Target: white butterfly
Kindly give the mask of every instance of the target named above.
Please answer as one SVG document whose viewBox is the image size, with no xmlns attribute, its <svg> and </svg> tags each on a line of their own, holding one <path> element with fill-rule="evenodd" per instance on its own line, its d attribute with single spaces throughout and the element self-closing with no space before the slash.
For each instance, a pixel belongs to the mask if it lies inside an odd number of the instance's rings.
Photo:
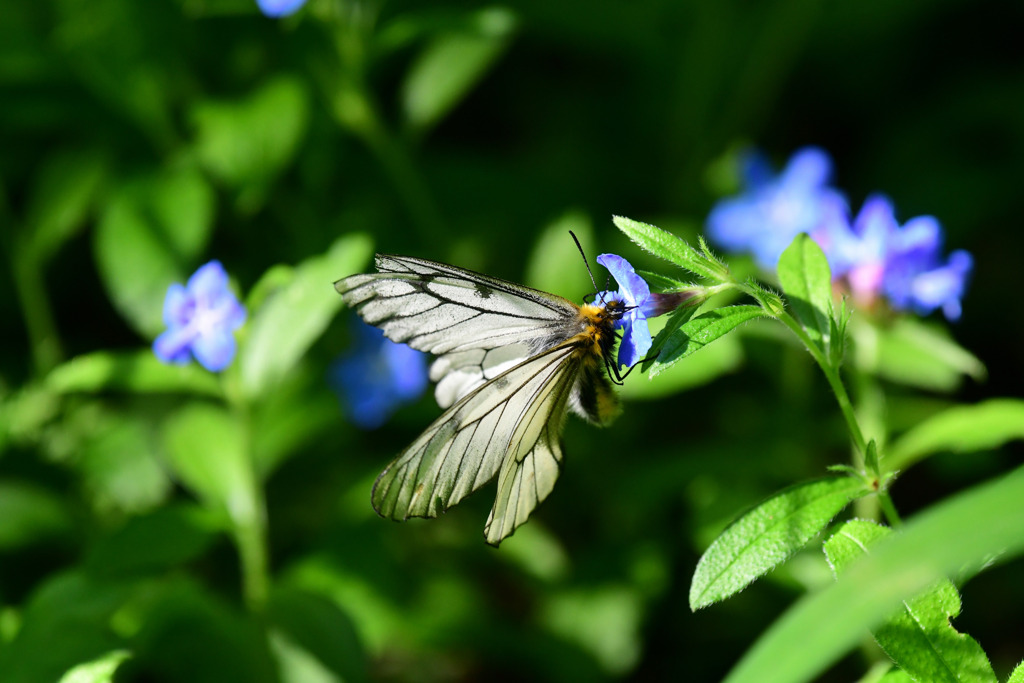
<svg viewBox="0 0 1024 683">
<path fill-rule="evenodd" d="M 628 309 L 618 298 L 579 306 L 561 297 L 434 261 L 400 256 L 376 255 L 377 274 L 352 275 L 335 283 L 335 288 L 366 322 L 381 328 L 388 338 L 436 356 L 429 375 L 437 383 L 435 396 L 444 413 L 382 472 L 373 487 L 372 502 L 379 515 L 399 521 L 414 517 L 436 517 L 498 474 L 498 492 L 485 528 L 486 541 L 495 546 L 512 533 L 551 492 L 563 461 L 560 433 L 569 409 L 591 422 L 607 425 L 618 413 L 618 402 L 605 371 L 616 368 L 611 353 L 616 340 L 614 327 Z"/>
</svg>

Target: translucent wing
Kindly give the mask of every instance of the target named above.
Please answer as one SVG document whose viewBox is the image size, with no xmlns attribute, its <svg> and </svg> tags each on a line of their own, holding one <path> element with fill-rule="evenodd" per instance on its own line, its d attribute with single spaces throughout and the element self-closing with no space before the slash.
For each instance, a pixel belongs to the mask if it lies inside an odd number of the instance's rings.
<svg viewBox="0 0 1024 683">
<path fill-rule="evenodd" d="M 372 494 L 373 505 L 380 515 L 401 521 L 410 517 L 436 517 L 499 473 L 498 493 L 485 529 L 487 542 L 496 545 L 525 521 L 534 508 L 551 492 L 560 469 L 562 454 L 559 437 L 567 409 L 567 403 L 580 371 L 587 347 L 575 339 L 534 356 L 489 381 L 453 405 L 379 476 Z"/>
<path fill-rule="evenodd" d="M 377 274 L 354 275 L 336 282 L 335 286 L 348 305 L 356 309 L 366 322 L 381 328 L 388 338 L 438 356 L 467 349 L 490 349 L 558 334 L 562 341 L 570 335 L 563 334 L 567 322 L 576 319 L 579 308 L 566 299 L 470 271 L 431 261 L 407 257 L 376 255 Z"/>
</svg>

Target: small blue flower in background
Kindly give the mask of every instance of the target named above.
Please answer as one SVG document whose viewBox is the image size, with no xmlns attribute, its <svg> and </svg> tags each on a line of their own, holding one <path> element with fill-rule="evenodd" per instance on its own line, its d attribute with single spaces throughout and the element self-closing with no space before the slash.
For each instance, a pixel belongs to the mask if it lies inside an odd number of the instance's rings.
<svg viewBox="0 0 1024 683">
<path fill-rule="evenodd" d="M 306 0 L 257 0 L 257 3 L 262 13 L 267 16 L 273 18 L 279 18 L 293 14 L 305 4 Z"/>
<path fill-rule="evenodd" d="M 812 234 L 828 257 L 834 278 L 845 282 L 855 300 L 869 305 L 883 295 L 896 310 L 910 310 L 925 316 L 940 307 L 948 320 L 958 320 L 961 314 L 961 302 L 973 264 L 971 254 L 961 250 L 953 252 L 945 263 L 941 260 L 942 230 L 937 220 L 929 215 L 912 218 L 901 227 L 896 219 L 892 203 L 882 196 L 872 196 L 865 203 L 852 224 L 834 223 Z"/>
<path fill-rule="evenodd" d="M 214 260 L 200 267 L 189 279 L 186 286 L 174 282 L 168 289 L 164 303 L 163 318 L 168 329 L 153 342 L 154 353 L 164 363 L 186 364 L 192 356 L 207 369 L 216 372 L 224 369 L 231 363 L 237 349 L 233 333 L 246 320 L 246 311 L 228 287 L 228 276 L 220 262 Z"/>
<path fill-rule="evenodd" d="M 383 425 L 400 405 L 411 402 L 420 396 L 428 386 L 428 368 L 427 355 L 404 344 L 397 343 L 385 338 L 382 331 L 359 321 L 354 327 L 355 343 L 351 351 L 334 363 L 330 370 L 329 381 L 342 398 L 352 422 L 363 429 L 374 429 Z"/>
<path fill-rule="evenodd" d="M 658 310 L 647 283 L 637 274 L 632 266 L 622 257 L 612 254 L 600 254 L 596 260 L 609 271 L 619 285 L 618 292 L 600 292 L 596 300 L 605 301 L 613 298 L 622 300 L 629 309 L 616 326 L 624 328 L 623 336 L 619 346 L 618 363 L 622 366 L 631 366 L 640 361 L 652 346 L 652 339 L 647 322 L 647 317 L 653 317 L 664 312 Z"/>
<path fill-rule="evenodd" d="M 810 233 L 825 224 L 842 220 L 847 210 L 846 200 L 838 191 L 828 185 L 833 165 L 827 153 L 819 148 L 807 147 L 795 152 L 783 171 L 776 176 L 760 154 L 749 154 L 744 162 L 743 176 L 745 191 L 742 195 L 720 201 L 710 212 L 706 225 L 709 238 L 723 248 L 738 252 L 752 252 L 760 266 L 773 269 L 782 253 L 797 235 L 803 232 Z"/>
</svg>

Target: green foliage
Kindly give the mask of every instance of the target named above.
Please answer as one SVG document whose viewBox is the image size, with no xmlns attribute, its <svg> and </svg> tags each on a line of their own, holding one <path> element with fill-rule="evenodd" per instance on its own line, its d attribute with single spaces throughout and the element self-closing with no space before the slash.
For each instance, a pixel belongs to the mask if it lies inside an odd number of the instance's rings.
<svg viewBox="0 0 1024 683">
<path fill-rule="evenodd" d="M 691 584 L 689 601 L 692 611 L 722 600 L 739 591 L 799 550 L 816 535 L 854 498 L 864 493 L 864 482 L 851 477 L 832 477 L 789 487 L 744 514 L 726 529 L 705 552 L 697 566 Z"/>
<path fill-rule="evenodd" d="M 252 0 L 42 0 L 5 3 L 0 21 L 0 313 L 0 682 L 293 683 L 496 679 L 608 681 L 622 679 L 888 681 L 945 680 L 927 668 L 939 656 L 973 662 L 974 680 L 992 680 L 984 659 L 1011 683 L 1024 683 L 1020 633 L 1021 473 L 1013 470 L 1024 435 L 1016 271 L 1022 243 L 1018 161 L 1024 153 L 1024 104 L 1012 42 L 1011 3 L 805 3 L 523 3 L 505 6 L 311 0 L 293 16 L 271 21 Z M 587 254 L 622 253 L 658 293 L 703 287 L 690 305 L 651 321 L 655 347 L 619 388 L 624 414 L 607 430 L 567 420 L 564 470 L 555 490 L 499 552 L 484 546 L 477 527 L 490 497 L 485 490 L 440 519 L 393 524 L 377 519 L 368 501 L 375 475 L 439 414 L 430 396 L 403 408 L 382 429 L 366 433 L 349 424 L 334 392 L 332 361 L 351 347 L 351 325 L 331 282 L 371 268 L 372 250 L 437 259 L 579 300 L 593 289 L 569 231 L 577 233 Z M 942 221 L 948 249 L 971 250 L 976 266 L 958 325 L 895 311 L 841 292 L 814 242 L 799 236 L 771 273 L 742 254 L 714 254 L 700 233 L 711 205 L 745 187 L 751 143 L 779 162 L 807 138 L 827 146 L 853 209 L 875 190 Z M 248 315 L 233 364 L 221 373 L 158 362 L 152 351 L 168 286 L 214 258 L 222 262 Z M 887 522 L 894 529 L 832 581 L 824 557 L 805 549 L 838 513 Z M 965 586 L 961 638 L 947 622 L 961 607 L 949 577 Z M 899 667 L 864 639 L 872 628 Z M 954 34 L 963 49 L 951 53 L 935 36 Z M 842 531 L 881 528 L 858 520 Z"/>
<path fill-rule="evenodd" d="M 1019 468 L 1002 479 L 979 486 L 939 504 L 910 520 L 902 531 L 876 545 L 870 554 L 849 568 L 835 585 L 803 598 L 773 624 L 724 679 L 729 683 L 752 681 L 771 683 L 807 681 L 861 639 L 863 632 L 884 620 L 901 601 L 923 590 L 947 574 L 967 568 L 975 572 L 997 553 L 1006 561 L 1024 552 L 1024 516 L 1007 514 L 1024 493 L 1024 468 Z"/>
<path fill-rule="evenodd" d="M 783 253 L 778 262 L 778 276 L 795 316 L 807 332 L 812 342 L 820 346 L 823 350 L 829 348 L 831 333 L 835 325 L 832 320 L 832 304 L 831 281 L 829 266 L 822 249 L 806 234 L 799 234 Z"/>
<path fill-rule="evenodd" d="M 933 683 L 965 681 L 994 683 L 996 678 L 988 660 L 978 643 L 969 636 L 956 632 L 949 620 L 959 615 L 961 608 L 960 596 L 951 581 L 943 579 L 920 595 L 904 600 L 899 611 L 875 627 L 872 632 L 879 645 L 912 680 Z M 824 545 L 825 553 L 836 577 L 840 576 L 853 561 L 868 553 L 873 544 L 891 533 L 885 527 L 863 520 L 853 520 L 843 525 Z"/>
</svg>

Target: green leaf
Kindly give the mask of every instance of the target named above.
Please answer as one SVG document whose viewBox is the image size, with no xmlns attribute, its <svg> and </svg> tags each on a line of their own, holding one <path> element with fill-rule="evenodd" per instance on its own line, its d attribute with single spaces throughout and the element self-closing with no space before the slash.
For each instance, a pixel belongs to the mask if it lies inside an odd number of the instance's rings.
<svg viewBox="0 0 1024 683">
<path fill-rule="evenodd" d="M 67 671 L 61 678 L 59 683 L 112 683 L 114 674 L 121 663 L 131 656 L 127 650 L 113 650 L 99 658 L 79 665 Z"/>
<path fill-rule="evenodd" d="M 84 487 L 94 508 L 103 512 L 115 511 L 135 514 L 153 509 L 164 502 L 172 493 L 173 486 L 159 457 L 159 445 L 149 416 L 140 411 L 133 413 L 125 409 L 120 410 L 99 408 L 91 418 L 92 431 L 79 447 L 79 458 L 77 465 Z"/>
<path fill-rule="evenodd" d="M 758 306 L 739 305 L 720 308 L 707 312 L 686 322 L 670 337 L 666 341 L 650 372 L 652 378 L 665 371 L 677 362 L 727 334 L 743 323 L 753 319 L 766 316 L 765 310 Z"/>
<path fill-rule="evenodd" d="M 1024 662 L 1021 662 L 1013 671 L 1007 681 L 1007 683 L 1024 683 Z"/>
<path fill-rule="evenodd" d="M 0 481 L 0 550 L 8 551 L 67 532 L 71 529 L 71 518 L 61 497 L 32 483 L 7 479 Z"/>
<path fill-rule="evenodd" d="M 112 198 L 103 211 L 94 234 L 94 248 L 101 278 L 115 307 L 135 329 L 146 337 L 153 338 L 163 329 L 162 310 L 167 288 L 174 282 L 184 282 L 188 272 L 204 249 L 212 229 L 215 201 L 212 191 L 198 171 L 186 167 L 162 172 L 125 185 Z"/>
<path fill-rule="evenodd" d="M 105 160 L 100 152 L 93 150 L 86 151 L 61 152 L 46 160 L 33 188 L 26 211 L 26 222 L 32 232 L 32 255 L 36 263 L 42 264 L 49 260 L 56 251 L 84 225 L 89 212 L 92 208 L 107 172 Z"/>
<path fill-rule="evenodd" d="M 864 484 L 860 479 L 849 477 L 829 477 L 789 487 L 753 508 L 730 525 L 712 544 L 700 559 L 692 580 L 689 599 L 691 609 L 696 610 L 724 599 L 738 592 L 800 549 L 819 532 L 852 500 L 865 492 Z"/>
<path fill-rule="evenodd" d="M 567 212 L 545 227 L 536 240 L 528 261 L 524 283 L 540 290 L 559 294 L 573 301 L 579 301 L 585 293 L 593 293 L 593 288 L 583 260 L 569 232 L 573 231 L 585 251 L 595 243 L 591 221 L 587 214 L 573 210 Z M 571 267 L 572 263 L 578 263 L 578 268 Z"/>
<path fill-rule="evenodd" d="M 309 117 L 309 96 L 303 81 L 292 76 L 277 76 L 263 84 L 251 94 L 234 101 L 209 101 L 200 103 L 192 110 L 192 120 L 197 130 L 195 146 L 200 160 L 213 176 L 234 187 L 264 184 L 282 171 L 292 160 L 307 129 Z"/>
<path fill-rule="evenodd" d="M 650 381 L 652 376 L 644 378 L 635 372 L 618 391 L 619 396 L 626 400 L 652 400 L 675 394 L 710 382 L 722 375 L 737 370 L 743 362 L 743 350 L 740 341 L 734 335 L 719 339 L 715 344 L 708 347 L 698 356 L 684 359 L 658 374 L 656 381 Z"/>
<path fill-rule="evenodd" d="M 220 519 L 193 503 L 181 503 L 161 508 L 150 514 L 133 517 L 127 520 L 123 526 L 95 541 L 91 546 L 84 564 L 91 576 L 113 579 L 159 573 L 179 566 L 201 555 L 212 544 L 221 528 Z"/>
<path fill-rule="evenodd" d="M 505 8 L 496 7 L 480 10 L 477 14 L 478 20 L 467 26 L 476 29 L 443 34 L 434 39 L 423 51 L 412 65 L 402 85 L 401 97 L 406 122 L 414 131 L 422 133 L 436 124 L 463 99 L 506 49 L 516 25 L 515 15 Z"/>
<path fill-rule="evenodd" d="M 270 623 L 287 635 L 288 639 L 303 650 L 323 667 L 337 676 L 335 680 L 356 683 L 367 680 L 366 656 L 353 621 L 332 602 L 320 596 L 293 588 L 284 588 L 274 591 L 267 609 L 267 613 Z"/>
<path fill-rule="evenodd" d="M 699 252 L 678 237 L 658 227 L 619 216 L 613 216 L 613 222 L 625 235 L 644 250 L 716 283 L 728 281 L 730 276 L 727 267 L 719 261 Z"/>
<path fill-rule="evenodd" d="M 831 276 L 828 262 L 822 250 L 808 235 L 801 233 L 781 255 L 777 268 L 779 280 L 796 317 L 812 340 L 824 350 L 828 347 L 831 331 L 835 324 L 831 320 L 832 303 L 831 294 Z"/>
<path fill-rule="evenodd" d="M 800 683 L 811 680 L 861 641 L 864 631 L 873 627 L 898 607 L 901 601 L 919 592 L 950 573 L 962 571 L 966 566 L 975 571 L 998 555 L 1005 561 L 1024 552 L 1024 514 L 1018 514 L 1024 495 L 1024 466 L 1009 474 L 948 499 L 909 520 L 901 532 L 879 542 L 869 555 L 848 568 L 834 585 L 803 598 L 769 628 L 727 676 L 726 683 Z"/>
<path fill-rule="evenodd" d="M 365 234 L 350 234 L 337 239 L 326 254 L 309 259 L 296 267 L 290 282 L 268 295 L 263 305 L 252 313 L 248 334 L 239 353 L 243 391 L 250 397 L 260 396 L 283 378 L 321 334 L 342 306 L 342 300 L 330 287 L 333 282 L 362 268 L 371 256 L 372 244 Z"/>
<path fill-rule="evenodd" d="M 934 453 L 945 451 L 965 453 L 994 449 L 1011 440 L 1024 438 L 1024 399 L 991 399 L 975 405 L 950 408 L 924 421 L 906 432 L 889 447 L 884 462 L 889 471 L 901 470 Z"/>
<path fill-rule="evenodd" d="M 131 352 L 113 352 L 101 351 L 76 357 L 56 368 L 46 377 L 45 386 L 50 390 L 59 394 L 80 393 L 97 393 L 111 391 L 145 394 L 154 393 L 185 393 L 217 397 L 223 394 L 218 377 L 195 364 L 181 365 L 162 363 L 149 349 Z"/>
<path fill-rule="evenodd" d="M 969 636 L 957 632 L 949 623 L 961 610 L 960 596 L 950 580 L 943 579 L 922 593 L 903 601 L 901 609 L 873 629 L 873 634 L 880 647 L 914 680 L 930 683 L 959 683 L 963 682 L 996 683 L 996 678 L 987 657 L 978 643 Z M 866 520 L 854 520 L 847 523 L 824 544 L 825 553 L 837 579 L 851 562 L 865 556 L 875 542 L 891 533 L 887 528 Z"/>
<path fill-rule="evenodd" d="M 979 359 L 954 341 L 945 327 L 929 323 L 906 315 L 885 328 L 862 323 L 852 329 L 858 348 L 858 365 L 875 372 L 884 379 L 918 388 L 947 392 L 956 390 L 965 375 L 981 381 L 986 375 L 986 369 Z"/>
<path fill-rule="evenodd" d="M 243 428 L 235 418 L 226 411 L 216 406 L 196 403 L 187 406 L 168 419 L 164 427 L 164 442 L 169 463 L 180 481 L 207 505 L 216 510 L 225 511 L 237 525 L 242 526 L 259 519 L 261 514 L 254 495 L 256 485 L 252 466 L 248 459 Z"/>
</svg>

